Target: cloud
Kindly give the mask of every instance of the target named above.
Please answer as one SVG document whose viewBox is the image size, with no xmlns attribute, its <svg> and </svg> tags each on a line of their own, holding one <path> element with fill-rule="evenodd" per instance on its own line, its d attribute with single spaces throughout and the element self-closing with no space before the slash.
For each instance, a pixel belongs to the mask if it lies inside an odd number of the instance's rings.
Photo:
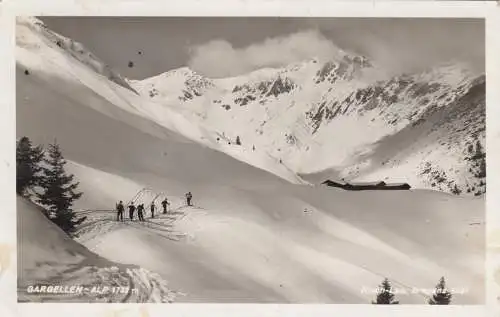
<svg viewBox="0 0 500 317">
<path fill-rule="evenodd" d="M 259 43 L 254 44 L 241 48 L 236 48 L 230 43 L 225 40 L 213 40 L 207 43 L 190 48 L 190 58 L 188 64 L 190 68 L 206 76 L 214 78 L 227 77 L 244 74 L 257 69 L 267 67 L 280 67 L 288 65 L 292 63 L 314 58 L 321 60 L 327 60 L 334 59 L 344 53 L 330 40 L 324 37 L 320 32 L 313 30 L 309 30 L 291 34 L 286 36 L 269 38 Z"/>
<path fill-rule="evenodd" d="M 431 29 L 421 25 L 419 32 L 415 32 L 409 26 L 401 32 L 392 31 L 392 33 L 380 34 L 371 37 L 367 36 L 359 39 L 360 41 L 356 45 L 360 47 L 359 51 L 377 63 L 377 65 L 394 74 L 418 72 L 445 63 L 459 63 L 475 72 L 484 72 L 484 40 L 479 36 L 474 37 L 467 34 L 471 32 L 465 28 L 460 36 L 453 36 L 448 32 L 444 31 L 437 27 Z"/>
</svg>

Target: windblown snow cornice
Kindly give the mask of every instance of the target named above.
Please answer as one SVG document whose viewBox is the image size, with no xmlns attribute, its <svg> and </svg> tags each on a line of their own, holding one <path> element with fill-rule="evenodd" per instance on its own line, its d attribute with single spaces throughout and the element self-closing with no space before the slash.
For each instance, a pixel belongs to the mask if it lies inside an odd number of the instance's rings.
<svg viewBox="0 0 500 317">
<path fill-rule="evenodd" d="M 57 46 L 79 62 L 87 66 L 97 73 L 107 78 L 111 81 L 138 94 L 138 92 L 128 83 L 127 79 L 122 76 L 110 66 L 96 56 L 82 44 L 71 39 L 63 36 L 49 29 L 42 21 L 35 17 L 17 17 L 17 24 L 26 26 L 35 32 L 39 37 L 37 40 L 44 42 L 51 47 Z M 34 39 L 19 38 L 19 36 L 15 38 L 19 43 L 23 43 L 27 45 L 36 45 L 33 41 Z"/>
</svg>

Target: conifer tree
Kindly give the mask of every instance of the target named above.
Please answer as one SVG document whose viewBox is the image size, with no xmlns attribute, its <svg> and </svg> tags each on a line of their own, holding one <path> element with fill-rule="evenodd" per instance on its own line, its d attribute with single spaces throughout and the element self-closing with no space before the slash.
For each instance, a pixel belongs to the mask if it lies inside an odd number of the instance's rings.
<svg viewBox="0 0 500 317">
<path fill-rule="evenodd" d="M 477 139 L 476 145 L 476 149 L 475 156 L 473 156 L 477 159 L 480 159 L 485 157 L 485 152 L 484 154 L 483 148 L 480 141 L 478 140 Z"/>
<path fill-rule="evenodd" d="M 435 290 L 433 296 L 429 300 L 429 304 L 432 305 L 449 305 L 451 301 L 452 295 L 446 287 L 446 285 L 444 277 L 441 277 L 441 278 L 438 284 L 436 285 Z"/>
<path fill-rule="evenodd" d="M 44 177 L 41 182 L 41 186 L 44 190 L 39 196 L 39 202 L 47 208 L 52 217 L 52 221 L 67 233 L 71 233 L 74 229 L 76 224 L 80 223 L 85 218 L 75 221 L 76 216 L 72 208 L 73 202 L 81 197 L 83 193 L 76 191 L 78 187 L 79 183 L 74 181 L 74 175 L 66 173 L 65 168 L 66 162 L 56 141 L 48 146 L 48 158 L 44 158 L 45 165 L 42 169 Z"/>
<path fill-rule="evenodd" d="M 377 301 L 372 301 L 372 304 L 387 304 L 385 305 L 394 304 L 399 304 L 399 301 L 395 301 L 394 298 L 395 296 L 393 292 L 392 293 L 392 288 L 391 284 L 387 278 L 385 278 L 381 284 L 378 289 L 376 300 Z"/>
<path fill-rule="evenodd" d="M 39 185 L 41 168 L 40 164 L 44 155 L 42 146 L 33 147 L 31 140 L 25 136 L 18 140 L 16 147 L 16 193 L 22 196 L 25 196 L 27 190 L 35 186 Z"/>
</svg>

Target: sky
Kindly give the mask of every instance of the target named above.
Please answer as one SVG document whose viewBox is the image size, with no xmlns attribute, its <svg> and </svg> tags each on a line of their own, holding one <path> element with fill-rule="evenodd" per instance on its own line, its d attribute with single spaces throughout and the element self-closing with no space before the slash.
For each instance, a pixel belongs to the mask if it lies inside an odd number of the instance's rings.
<svg viewBox="0 0 500 317">
<path fill-rule="evenodd" d="M 208 77 L 217 78 L 240 75 L 264 67 L 278 67 L 312 58 L 333 59 L 341 50 L 364 55 L 391 72 L 408 72 L 455 60 L 466 63 L 476 72 L 485 72 L 485 25 L 483 19 L 447 18 L 293 18 L 267 17 L 41 17 L 48 27 L 61 34 L 82 43 L 96 55 L 129 79 L 143 79 L 177 68 L 187 66 Z M 129 67 L 129 62 L 133 62 L 133 67 Z"/>
</svg>

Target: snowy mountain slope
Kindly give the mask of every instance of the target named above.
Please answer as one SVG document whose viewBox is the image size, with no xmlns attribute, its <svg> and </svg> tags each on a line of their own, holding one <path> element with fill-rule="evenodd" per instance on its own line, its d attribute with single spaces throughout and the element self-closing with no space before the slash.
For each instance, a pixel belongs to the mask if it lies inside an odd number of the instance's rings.
<svg viewBox="0 0 500 317">
<path fill-rule="evenodd" d="M 440 65 L 420 73 L 389 76 L 363 56 L 346 55 L 337 61 L 321 62 L 315 59 L 280 69 L 264 69 L 240 77 L 212 80 L 201 76 L 186 68 L 171 71 L 155 77 L 130 83 L 143 95 L 160 104 L 177 100 L 178 108 L 195 121 L 208 125 L 233 142 L 239 135 L 244 147 L 268 152 L 292 170 L 310 180 L 320 182 L 329 177 L 342 177 L 358 180 L 381 180 L 406 181 L 416 188 L 432 188 L 448 192 L 479 195 L 485 193 L 485 176 L 475 171 L 482 162 L 467 159 L 470 145 L 484 147 L 485 106 L 484 97 L 484 75 L 477 77 L 459 62 Z M 387 157 L 378 162 L 364 160 L 380 143 L 399 138 L 403 134 L 412 137 L 406 140 L 402 139 L 390 149 L 391 153 L 405 153 L 406 160 L 395 157 Z M 433 115 L 432 146 L 425 142 L 427 135 L 419 125 Z M 461 119 L 456 119 L 445 112 L 460 112 L 463 107 L 470 109 L 469 113 L 462 111 Z M 477 94 L 471 105 L 463 105 L 470 94 Z M 187 98 L 181 95 L 180 91 L 196 91 Z M 454 131 L 454 140 L 449 140 L 450 129 Z M 364 170 L 369 169 L 369 173 L 360 173 L 360 163 Z M 468 122 L 465 130 L 459 127 L 464 121 Z M 421 142 L 414 143 L 414 136 L 422 138 Z M 390 170 L 384 163 L 391 161 Z M 469 135 L 470 130 L 477 131 Z"/>
<path fill-rule="evenodd" d="M 114 263 L 95 254 L 73 240 L 47 218 L 37 206 L 19 197 L 17 201 L 18 223 L 18 301 L 53 302 L 62 301 L 77 302 L 172 302 L 177 294 L 169 289 L 166 282 L 159 276 L 135 265 L 125 265 Z M 81 286 L 88 289 L 78 293 L 68 294 L 46 293 L 41 295 L 30 291 L 27 287 L 44 286 L 64 286 L 68 287 Z M 97 285 L 110 287 L 123 287 L 124 289 L 114 293 L 107 292 L 100 294 L 91 288 Z"/>
<path fill-rule="evenodd" d="M 130 263 L 159 274 L 171 288 L 186 294 L 175 301 L 209 302 L 368 303 L 375 295 L 362 292 L 363 287 L 375 288 L 386 275 L 400 288 L 431 288 L 443 274 L 452 288 L 467 288 L 468 292 L 454 295 L 454 304 L 483 303 L 484 223 L 484 199 L 460 197 L 429 191 L 350 193 L 329 188 L 298 185 L 285 180 L 278 164 L 263 161 L 270 173 L 222 153 L 232 151 L 246 160 L 253 155 L 261 159 L 260 147 L 253 151 L 242 136 L 243 147 L 219 144 L 218 151 L 208 147 L 218 144 L 208 128 L 190 123 L 189 111 L 182 116 L 180 106 L 151 102 L 149 96 L 141 97 L 114 83 L 70 57 L 58 55 L 52 46 L 43 47 L 43 54 L 22 42 L 18 47 L 17 100 L 17 135 L 28 135 L 36 143 L 46 144 L 56 138 L 85 194 L 76 207 L 85 210 L 110 209 L 119 200 L 127 201 L 145 186 L 158 193 L 165 191 L 172 202 L 172 213 L 141 223 L 115 223 L 113 213 L 86 212 L 90 221 L 81 227 L 79 241 L 99 256 L 118 263 Z M 423 294 L 400 295 L 403 303 L 424 303 L 426 298 Z M 185 207 L 183 193 L 193 191 L 195 207 Z M 278 91 L 286 88 L 286 84 L 269 84 Z M 215 85 L 221 90 L 229 87 Z M 25 68 L 31 72 L 24 76 Z"/>
<path fill-rule="evenodd" d="M 36 81 L 43 74 L 41 81 L 54 81 L 61 86 L 54 85 L 54 93 L 64 94 L 66 89 L 75 89 L 75 97 L 79 91 L 89 90 L 93 93 L 86 93 L 86 100 L 78 100 L 69 95 L 64 99 L 72 99 L 73 102 L 86 103 L 91 107 L 108 116 L 117 116 L 116 108 L 122 109 L 146 119 L 140 124 L 166 127 L 189 139 L 183 142 L 192 141 L 228 154 L 252 165 L 275 174 L 289 181 L 299 183 L 304 183 L 295 173 L 279 163 L 276 159 L 263 152 L 251 153 L 242 148 L 216 142 L 217 134 L 200 124 L 194 123 L 177 111 L 175 105 L 171 107 L 154 103 L 132 92 L 128 89 L 115 89 L 120 86 L 97 71 L 97 76 L 94 68 L 88 66 L 91 62 L 81 63 L 79 58 L 75 64 L 75 58 L 52 42 L 46 39 L 44 33 L 32 25 L 42 23 L 36 19 L 21 20 L 17 25 L 17 49 L 16 54 L 18 65 L 22 64 L 17 76 L 27 76 Z M 99 105 L 106 101 L 118 107 L 99 107 Z M 28 71 L 28 75 L 22 74 L 21 69 Z M 127 120 L 122 116 L 121 120 Z M 147 128 L 149 134 L 151 129 Z"/>
<path fill-rule="evenodd" d="M 20 44 L 27 45 L 34 49 L 42 49 L 47 45 L 52 46 L 56 45 L 61 50 L 91 69 L 107 78 L 111 81 L 121 86 L 137 93 L 127 82 L 128 81 L 92 53 L 81 44 L 54 32 L 49 29 L 39 20 L 33 17 L 17 17 L 18 32 L 16 35 L 16 41 Z"/>
<path fill-rule="evenodd" d="M 362 179 L 388 179 L 387 175 L 405 181 L 409 180 L 413 184 L 418 184 L 422 187 L 436 189 L 457 194 L 462 193 L 480 195 L 485 192 L 486 171 L 484 146 L 485 134 L 485 122 L 484 118 L 485 104 L 485 82 L 484 77 L 480 77 L 465 93 L 448 106 L 439 108 L 427 108 L 416 122 L 377 143 L 374 151 L 365 157 L 359 159 L 359 163 L 346 172 L 346 177 Z M 366 164 L 369 159 L 372 164 Z M 383 167 L 374 168 L 374 165 Z"/>
</svg>

